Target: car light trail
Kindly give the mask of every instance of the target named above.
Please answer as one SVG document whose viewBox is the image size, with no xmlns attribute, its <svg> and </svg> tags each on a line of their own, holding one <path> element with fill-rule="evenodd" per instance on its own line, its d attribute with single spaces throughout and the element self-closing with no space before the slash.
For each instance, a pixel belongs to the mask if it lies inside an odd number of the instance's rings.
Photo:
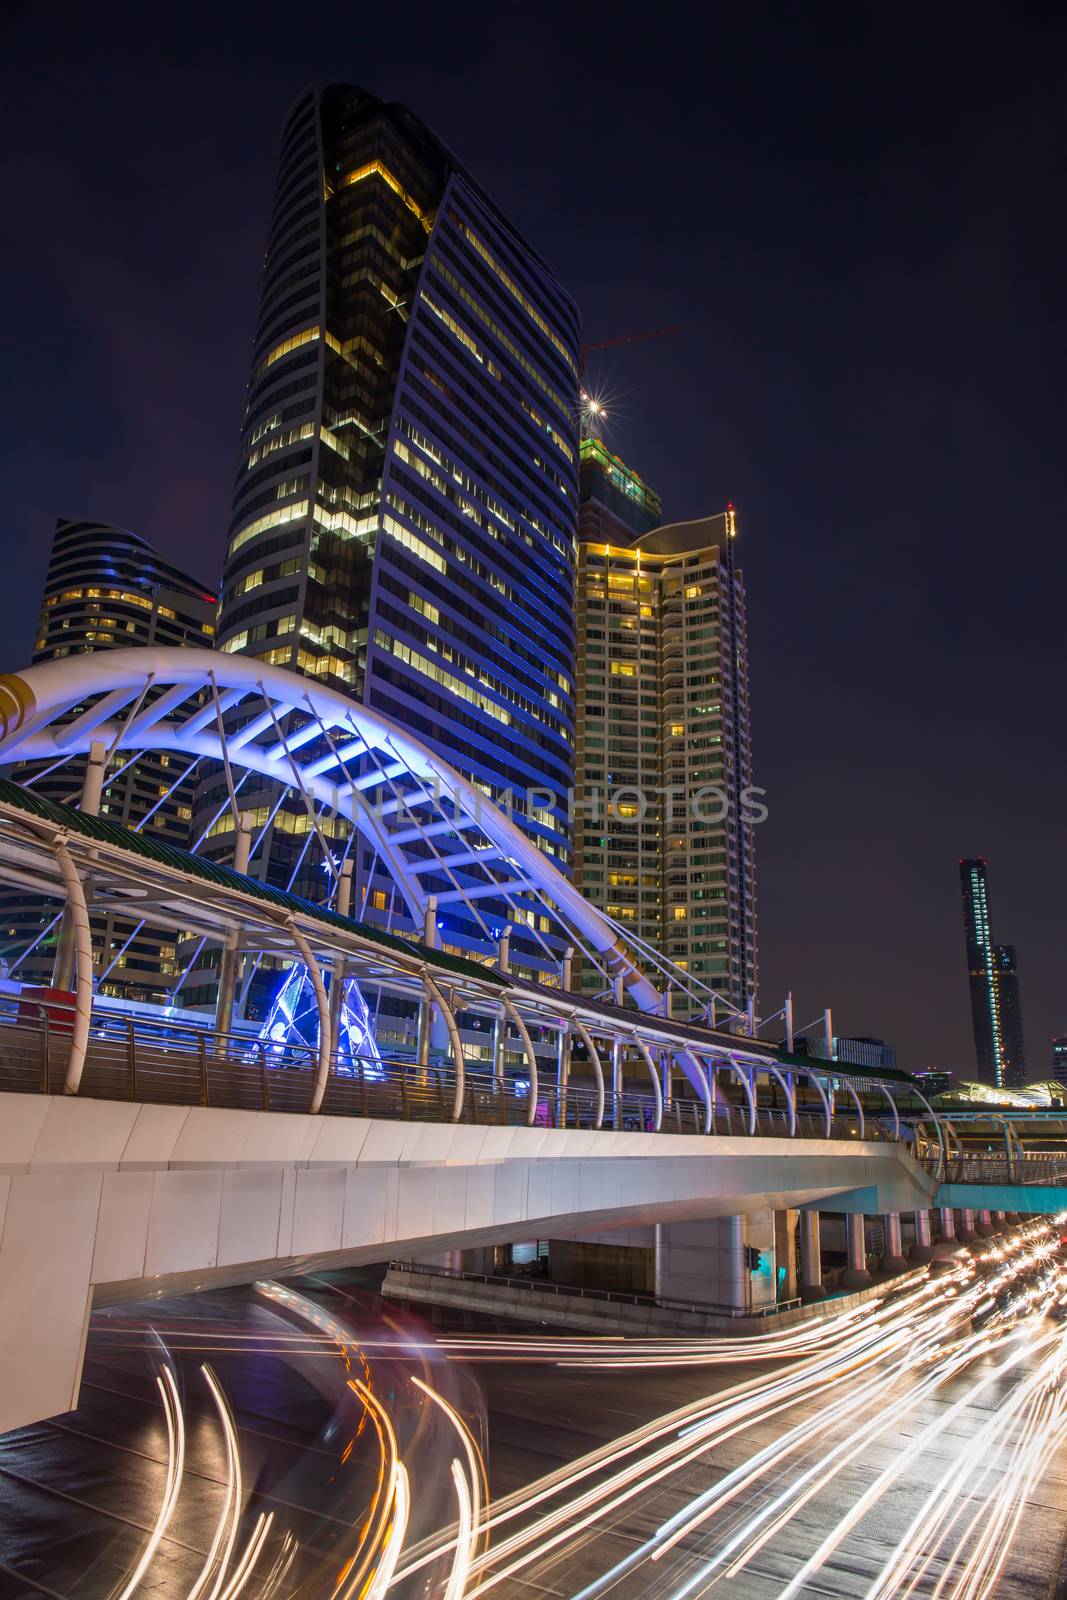
<svg viewBox="0 0 1067 1600">
<path fill-rule="evenodd" d="M 184 1470 L 185 1444 L 185 1422 L 173 1372 L 168 1362 L 156 1378 L 156 1384 L 162 1400 L 167 1432 L 167 1472 L 164 1492 L 156 1521 L 142 1554 L 126 1581 L 117 1594 L 116 1600 L 128 1600 L 141 1583 L 155 1555 L 176 1507 Z"/>
<path fill-rule="evenodd" d="M 871 1307 L 782 1336 L 708 1341 L 666 1341 L 597 1341 L 594 1350 L 572 1337 L 446 1341 L 453 1359 L 472 1360 L 487 1346 L 490 1359 L 618 1367 L 743 1360 L 770 1354 L 790 1365 L 656 1419 L 488 1508 L 483 1528 L 496 1542 L 471 1565 L 481 1593 L 536 1581 L 579 1600 L 594 1600 L 607 1592 L 688 1600 L 739 1574 L 813 1502 L 831 1510 L 826 1534 L 777 1590 L 780 1600 L 793 1600 L 916 1462 L 946 1439 L 969 1406 L 995 1406 L 972 1440 L 954 1449 L 950 1463 L 867 1592 L 864 1600 L 889 1600 L 930 1583 L 938 1600 L 990 1600 L 1030 1492 L 1067 1435 L 1067 1402 L 1063 1386 L 1067 1332 L 1045 1320 L 1045 1311 L 1067 1307 L 1067 1275 L 1056 1261 L 1047 1224 L 1037 1224 L 974 1259 L 965 1252 L 945 1275 L 891 1290 Z M 647 1508 L 670 1482 L 724 1443 L 798 1406 L 814 1409 L 676 1511 L 633 1550 L 576 1590 L 566 1583 L 567 1567 L 577 1549 L 610 1548 L 613 1523 L 635 1501 Z M 887 1446 L 895 1451 L 890 1463 L 861 1481 Z M 914 1430 L 915 1418 L 936 1401 L 936 1418 Z M 840 1489 L 846 1468 L 862 1487 Z M 722 1525 L 726 1510 L 742 1515 L 732 1528 Z M 686 1547 L 684 1576 L 670 1574 Z M 694 1544 L 712 1542 L 693 1565 Z"/>
<path fill-rule="evenodd" d="M 226 1576 L 236 1540 L 242 1501 L 242 1478 L 239 1445 L 231 1410 L 212 1369 L 206 1364 L 201 1364 L 201 1372 L 212 1396 L 223 1434 L 226 1450 L 227 1480 L 223 1506 L 206 1560 L 200 1574 L 188 1593 L 187 1600 L 197 1600 L 209 1580 L 225 1538 L 225 1545 L 209 1600 L 216 1600 Z"/>
</svg>

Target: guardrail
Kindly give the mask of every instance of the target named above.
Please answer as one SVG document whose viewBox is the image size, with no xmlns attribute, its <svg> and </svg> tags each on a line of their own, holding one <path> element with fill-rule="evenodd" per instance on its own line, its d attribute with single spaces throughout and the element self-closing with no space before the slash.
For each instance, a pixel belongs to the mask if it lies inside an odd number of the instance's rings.
<svg viewBox="0 0 1067 1600">
<path fill-rule="evenodd" d="M 535 1291 L 562 1297 L 571 1297 L 640 1306 L 655 1306 L 661 1303 L 650 1293 L 611 1290 L 590 1286 L 562 1284 L 546 1278 L 529 1276 L 517 1277 L 500 1273 L 487 1274 L 426 1263 L 393 1260 L 389 1262 L 388 1271 L 403 1274 L 411 1274 Z M 712 1314 L 736 1317 L 765 1317 L 798 1307 L 804 1302 L 799 1298 L 778 1301 L 769 1306 L 741 1311 L 737 1307 L 673 1300 L 669 1300 L 669 1309 L 700 1314 Z"/>
<path fill-rule="evenodd" d="M 246 1034 L 222 1033 L 174 1019 L 133 1017 L 101 1009 L 93 1015 L 79 1092 L 89 1098 L 302 1113 L 309 1107 L 317 1066 L 317 1051 L 308 1046 L 251 1039 Z M 341 1054 L 333 1058 L 322 1107 L 323 1113 L 409 1121 L 452 1122 L 457 1077 L 450 1066 L 404 1059 L 356 1058 Z M 59 1094 L 63 1092 L 74 1017 L 73 1008 L 60 1003 L 14 1000 L 0 1016 L 0 1091 Z M 473 1125 L 530 1126 L 529 1084 L 521 1080 L 499 1081 L 470 1062 L 465 1069 L 460 1121 Z M 594 1086 L 571 1082 L 562 1092 L 552 1083 L 537 1085 L 532 1127 L 595 1130 L 598 1099 Z M 655 1132 L 656 1105 L 652 1095 L 628 1090 L 619 1096 L 607 1088 L 601 1128 L 637 1132 Z M 663 1108 L 660 1131 L 666 1134 L 704 1134 L 706 1107 L 695 1099 L 678 1094 Z M 749 1133 L 749 1111 L 738 1090 L 734 1099 L 720 1082 L 716 1093 L 711 1133 L 741 1135 Z M 753 1132 L 759 1136 L 790 1138 L 790 1117 L 784 1106 L 759 1104 Z M 796 1138 L 827 1137 L 823 1107 L 799 1105 L 796 1114 Z M 832 1116 L 830 1138 L 857 1138 L 860 1124 L 850 1105 L 848 1113 Z M 867 1112 L 865 1138 L 892 1139 L 892 1131 Z"/>
<path fill-rule="evenodd" d="M 992 1184 L 1029 1186 L 1067 1184 L 1067 1153 L 1026 1151 L 1009 1156 L 1003 1152 L 954 1155 L 946 1163 L 942 1181 L 958 1184 Z"/>
</svg>

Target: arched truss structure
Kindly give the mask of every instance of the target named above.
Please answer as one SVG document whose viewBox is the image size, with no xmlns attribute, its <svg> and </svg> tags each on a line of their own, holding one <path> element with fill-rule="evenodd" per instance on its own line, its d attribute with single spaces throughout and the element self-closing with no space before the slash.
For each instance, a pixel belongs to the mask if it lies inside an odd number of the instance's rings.
<svg viewBox="0 0 1067 1600">
<path fill-rule="evenodd" d="M 586 901 L 526 833 L 445 760 L 380 713 L 298 674 L 246 657 L 201 650 L 163 647 L 93 652 L 35 666 L 0 683 L 0 760 L 59 763 L 103 743 L 115 776 L 146 750 L 175 752 L 187 759 L 179 779 L 202 760 L 219 761 L 225 770 L 230 808 L 239 810 L 241 786 L 253 772 L 302 798 L 311 819 L 309 838 L 316 839 L 331 875 L 337 868 L 334 850 L 319 826 L 322 816 L 344 816 L 371 849 L 403 899 L 412 927 L 420 933 L 437 910 L 462 905 L 489 950 L 499 937 L 481 907 L 503 904 L 543 947 L 545 967 L 558 966 L 560 939 L 576 946 L 599 968 L 609 989 L 621 985 L 638 1009 L 650 1012 L 664 1009 L 663 990 L 673 986 L 693 992 L 689 976 L 654 952 L 628 942 L 614 922 Z M 659 989 L 641 971 L 652 962 L 663 978 Z M 555 946 L 542 936 L 539 924 L 546 919 L 557 937 Z"/>
<path fill-rule="evenodd" d="M 479 905 L 503 901 L 523 927 L 546 915 L 559 943 L 576 945 L 603 973 L 616 1005 L 588 1001 L 568 989 L 569 957 L 555 967 L 555 987 L 512 979 L 503 947 L 493 967 L 471 967 L 461 986 L 413 955 L 386 962 L 379 948 L 363 953 L 349 935 L 328 937 L 304 914 L 279 919 L 238 891 L 188 889 L 162 871 L 157 893 L 189 923 L 222 947 L 252 927 L 263 951 L 296 952 L 314 979 L 319 1020 L 317 1073 L 311 1109 L 320 1109 L 338 1042 L 321 970 L 344 974 L 360 958 L 379 981 L 396 981 L 425 995 L 425 1016 L 441 1018 L 453 1063 L 451 1116 L 462 1115 L 465 1066 L 455 1017 L 459 1004 L 500 1020 L 500 1041 L 513 1029 L 526 1064 L 528 1117 L 533 1122 L 538 1096 L 538 1059 L 530 1027 L 558 1034 L 558 1093 L 564 1097 L 571 1042 L 585 1046 L 594 1084 L 593 1127 L 603 1126 L 606 1098 L 604 1040 L 612 1057 L 612 1103 L 618 1116 L 624 1057 L 638 1058 L 651 1081 L 652 1126 L 658 1130 L 670 1108 L 669 1059 L 681 1066 L 702 1106 L 704 1132 L 716 1131 L 718 1075 L 726 1071 L 742 1089 L 745 1132 L 757 1127 L 756 1076 L 768 1075 L 784 1093 L 789 1136 L 798 1133 L 798 1079 L 806 1076 L 817 1095 L 827 1137 L 834 1117 L 832 1080 L 815 1070 L 781 1067 L 753 1041 L 694 1043 L 694 1029 L 672 1024 L 666 993 L 674 986 L 692 992 L 687 975 L 644 947 L 630 945 L 613 922 L 585 900 L 527 835 L 446 762 L 382 715 L 312 681 L 250 658 L 196 650 L 157 648 L 88 653 L 0 678 L 0 762 L 43 762 L 47 772 L 95 749 L 103 788 L 147 751 L 178 752 L 175 784 L 185 781 L 203 760 L 222 763 L 241 867 L 257 847 L 240 815 L 240 788 L 255 773 L 302 799 L 309 813 L 308 840 L 318 839 L 339 903 L 352 879 L 348 859 L 355 839 L 365 840 L 399 889 L 414 933 L 433 945 L 435 909 L 459 902 L 479 921 Z M 84 1042 L 93 1005 L 87 911 L 82 880 L 107 864 L 121 890 L 123 852 L 57 836 L 50 843 L 51 870 L 71 911 L 77 936 L 78 1004 L 73 1034 Z M 340 857 L 319 829 L 323 813 L 350 819 L 351 832 Z M 652 962 L 663 981 L 658 990 L 641 969 Z M 47 888 L 43 877 L 17 877 L 8 880 Z M 898 1132 L 899 1120 L 891 1092 L 882 1085 Z M 637 1012 L 618 1009 L 624 990 Z M 850 1086 L 861 1124 L 864 1109 Z"/>
</svg>

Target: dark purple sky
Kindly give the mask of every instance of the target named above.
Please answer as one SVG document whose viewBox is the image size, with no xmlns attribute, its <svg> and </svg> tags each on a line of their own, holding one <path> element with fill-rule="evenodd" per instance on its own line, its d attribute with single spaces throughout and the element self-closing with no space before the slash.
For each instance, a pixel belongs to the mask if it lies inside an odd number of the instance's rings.
<svg viewBox="0 0 1067 1600">
<path fill-rule="evenodd" d="M 1067 165 L 1067 12 L 1053 5 L 710 4 L 630 4 L 278 5 L 204 8 L 30 7 L 9 26 L 2 85 L 2 301 L 9 318 L 2 435 L 6 572 L 0 604 L 6 670 L 27 660 L 52 523 L 58 513 L 126 524 L 214 584 L 221 560 L 278 130 L 285 107 L 306 81 L 349 80 L 406 103 L 433 125 L 549 260 L 582 306 L 588 340 L 676 322 L 679 336 L 601 357 L 592 372 L 617 397 L 610 443 L 658 488 L 672 519 L 739 505 L 751 619 L 755 754 L 771 813 L 758 838 L 764 1009 L 790 984 L 806 1017 L 832 1002 L 839 1031 L 880 1034 L 898 1043 L 904 1065 L 973 1068 L 957 870 L 961 854 L 990 860 L 995 937 L 1018 945 L 1031 1077 L 1045 1075 L 1052 1031 L 1067 1032 L 1064 712 L 1065 512 L 1064 170 Z"/>
</svg>

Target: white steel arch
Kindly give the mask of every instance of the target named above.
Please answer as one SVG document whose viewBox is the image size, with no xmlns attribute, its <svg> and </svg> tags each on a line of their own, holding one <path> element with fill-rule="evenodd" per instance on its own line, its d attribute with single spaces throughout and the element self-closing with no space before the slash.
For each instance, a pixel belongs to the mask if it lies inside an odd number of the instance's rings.
<svg viewBox="0 0 1067 1600">
<path fill-rule="evenodd" d="M 563 934 L 575 940 L 612 979 L 618 978 L 642 1012 L 662 1011 L 663 1000 L 612 923 L 584 898 L 522 830 L 452 766 L 384 715 L 314 680 L 245 656 L 174 646 L 92 652 L 39 664 L 0 679 L 0 761 L 62 761 L 103 743 L 109 758 L 120 752 L 167 750 L 223 763 L 231 804 L 236 809 L 233 771 L 254 772 L 303 795 L 307 803 L 345 815 L 376 851 L 399 890 L 416 929 L 425 926 L 438 900 L 463 902 L 476 918 L 480 899 L 524 900 L 534 916 L 549 909 Z M 443 874 L 454 887 L 439 897 L 426 892 L 422 878 L 427 872 Z M 369 806 L 366 791 L 386 787 L 395 795 L 386 805 Z M 238 731 L 226 734 L 226 720 L 237 708 L 252 715 Z M 289 734 L 283 729 L 292 712 L 305 721 Z"/>
</svg>

